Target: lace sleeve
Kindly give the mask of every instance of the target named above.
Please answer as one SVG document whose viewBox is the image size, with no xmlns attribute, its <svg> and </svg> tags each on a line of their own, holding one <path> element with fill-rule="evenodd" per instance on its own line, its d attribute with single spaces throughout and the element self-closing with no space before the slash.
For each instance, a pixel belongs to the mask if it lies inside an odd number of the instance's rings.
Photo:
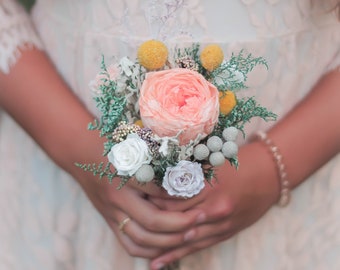
<svg viewBox="0 0 340 270">
<path fill-rule="evenodd" d="M 23 7 L 14 0 L 0 0 L 0 71 L 5 73 L 9 73 L 10 67 L 14 65 L 20 56 L 20 49 L 25 49 L 30 48 L 34 46 L 42 50 L 42 45 L 34 29 L 29 16 Z"/>
</svg>

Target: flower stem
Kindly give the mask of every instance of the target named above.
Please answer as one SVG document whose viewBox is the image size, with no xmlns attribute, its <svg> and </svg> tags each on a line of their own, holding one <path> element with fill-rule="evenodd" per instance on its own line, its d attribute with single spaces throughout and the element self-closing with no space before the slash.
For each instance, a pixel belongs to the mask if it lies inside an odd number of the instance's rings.
<svg viewBox="0 0 340 270">
<path fill-rule="evenodd" d="M 176 261 L 172 263 L 166 266 L 165 266 L 159 270 L 179 270 L 180 268 L 180 262 L 178 261 Z"/>
</svg>

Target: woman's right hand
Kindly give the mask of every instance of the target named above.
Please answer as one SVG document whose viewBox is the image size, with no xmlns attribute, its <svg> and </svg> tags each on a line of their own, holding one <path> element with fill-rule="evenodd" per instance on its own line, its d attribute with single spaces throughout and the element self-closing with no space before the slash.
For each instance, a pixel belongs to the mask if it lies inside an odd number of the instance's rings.
<svg viewBox="0 0 340 270">
<path fill-rule="evenodd" d="M 150 192 L 157 192 L 157 188 L 152 188 L 138 186 L 138 189 L 132 184 L 125 185 L 122 189 L 117 190 L 115 184 L 110 184 L 106 179 L 100 180 L 90 176 L 88 171 L 85 176 L 79 181 L 83 189 L 97 210 L 99 211 L 115 234 L 122 245 L 127 251 L 132 256 L 147 258 L 152 259 L 162 254 L 169 249 L 182 245 L 186 241 L 190 240 L 193 233 L 190 228 L 197 223 L 200 217 L 200 210 L 190 210 L 185 212 L 179 211 L 171 211 L 161 210 L 147 199 L 148 195 L 143 190 Z M 130 219 L 125 225 L 123 230 L 119 230 L 119 224 L 128 217 Z"/>
<path fill-rule="evenodd" d="M 106 179 L 100 181 L 89 172 L 85 172 L 75 166 L 74 162 L 89 163 L 98 163 L 103 161 L 102 153 L 103 141 L 99 134 L 87 130 L 88 123 L 92 121 L 93 117 L 79 100 L 72 93 L 69 88 L 56 71 L 49 59 L 43 52 L 36 49 L 22 51 L 20 59 L 11 69 L 9 74 L 0 73 L 0 106 L 9 113 L 18 124 L 34 139 L 56 164 L 69 173 L 77 180 L 93 204 L 103 216 L 122 244 L 131 255 L 146 258 L 152 258 L 160 254 L 165 250 L 178 245 L 188 238 L 187 229 L 196 221 L 199 211 L 191 210 L 184 213 L 177 211 L 169 211 L 161 210 L 146 200 L 147 195 L 140 188 L 136 188 L 129 184 L 117 191 L 115 185 L 110 185 Z M 119 230 L 118 224 L 127 217 L 131 219 L 124 227 L 125 234 Z M 149 187 L 144 188 L 150 192 Z"/>
</svg>

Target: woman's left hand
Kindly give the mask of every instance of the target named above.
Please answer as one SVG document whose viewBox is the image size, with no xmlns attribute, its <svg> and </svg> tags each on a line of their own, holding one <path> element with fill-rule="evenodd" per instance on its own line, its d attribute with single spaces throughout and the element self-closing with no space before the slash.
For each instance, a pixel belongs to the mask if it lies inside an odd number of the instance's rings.
<svg viewBox="0 0 340 270">
<path fill-rule="evenodd" d="M 238 171 L 227 164 L 217 170 L 217 179 L 219 180 L 214 182 L 213 186 L 207 185 L 201 193 L 191 199 L 181 200 L 177 198 L 169 200 L 165 200 L 162 198 L 150 197 L 150 200 L 160 208 L 170 210 L 185 211 L 191 209 L 198 209 L 204 212 L 205 216 L 197 226 L 196 224 L 193 231 L 194 235 L 191 241 L 185 242 L 180 246 L 169 251 L 151 261 L 151 269 L 159 269 L 161 265 L 166 265 L 187 255 L 216 244 L 229 238 L 238 232 L 256 222 L 278 199 L 279 188 L 275 165 L 271 159 L 270 155 L 265 154 L 266 150 L 260 143 L 256 142 L 243 147 L 240 152 L 239 157 L 241 165 Z"/>
</svg>

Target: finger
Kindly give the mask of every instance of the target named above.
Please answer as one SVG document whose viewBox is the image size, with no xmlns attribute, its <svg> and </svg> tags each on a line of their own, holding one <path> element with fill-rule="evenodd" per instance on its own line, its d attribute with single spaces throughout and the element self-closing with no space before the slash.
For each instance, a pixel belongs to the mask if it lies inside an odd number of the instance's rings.
<svg viewBox="0 0 340 270">
<path fill-rule="evenodd" d="M 158 233 L 147 231 L 134 220 L 130 219 L 126 219 L 126 216 L 122 211 L 117 214 L 119 220 L 122 221 L 117 225 L 120 230 L 120 233 L 127 235 L 133 242 L 139 246 L 146 247 L 163 248 L 169 249 L 176 246 L 183 244 L 183 242 L 191 240 L 195 236 L 195 232 L 191 229 L 186 232 L 176 233 Z M 125 220 L 129 220 L 125 224 L 121 222 L 127 221 Z M 120 226 L 121 223 L 124 226 Z"/>
<path fill-rule="evenodd" d="M 130 180 L 126 185 L 134 189 L 144 193 L 150 196 L 152 196 L 160 198 L 171 198 L 171 196 L 161 187 L 152 182 L 144 183 L 140 183 L 135 180 Z"/>
<path fill-rule="evenodd" d="M 201 220 L 200 220 L 199 224 L 209 224 L 214 223 L 225 220 L 226 219 L 231 219 L 236 213 L 236 209 L 234 204 L 229 197 L 225 196 L 218 196 L 220 197 L 214 196 L 216 197 L 210 197 L 204 200 L 200 203 L 193 207 L 193 209 L 195 209 L 200 210 L 206 214 L 206 215 L 205 219 Z"/>
<path fill-rule="evenodd" d="M 182 202 L 170 200 L 164 200 L 156 198 L 147 198 L 161 209 L 165 210 L 178 211 L 183 211 L 184 213 L 195 210 L 201 211 L 200 218 L 196 219 L 196 224 L 210 224 L 229 219 L 236 215 L 234 204 L 227 198 L 222 199 L 208 198 L 199 198 L 198 198 L 188 202 L 184 200 Z M 190 210 L 185 211 L 188 206 Z M 194 205 L 190 207 L 193 203 Z"/>
<path fill-rule="evenodd" d="M 175 233 L 156 233 L 150 232 L 145 230 L 133 221 L 131 221 L 128 228 L 125 230 L 125 234 L 129 236 L 132 240 L 140 246 L 149 247 L 165 248 L 167 249 L 175 247 L 180 245 L 187 241 L 191 240 L 195 234 L 194 230 L 188 230 L 187 232 Z"/>
<path fill-rule="evenodd" d="M 165 210 L 178 211 L 185 211 L 192 208 L 198 204 L 202 202 L 207 198 L 213 187 L 210 185 L 206 185 L 204 189 L 200 191 L 199 195 L 194 196 L 191 198 L 187 198 L 177 197 L 173 196 L 169 198 L 163 198 L 155 196 L 149 196 L 148 199 L 150 201 L 156 205 L 161 209 Z"/>
<path fill-rule="evenodd" d="M 157 257 L 155 256 L 160 256 L 165 251 L 158 248 L 152 247 L 150 247 L 140 246 L 130 239 L 128 235 L 126 235 L 119 230 L 118 225 L 114 222 L 110 221 L 112 222 L 108 222 L 110 227 L 114 232 L 118 240 L 128 253 L 130 255 L 134 257 L 138 257 L 150 259 Z"/>
<path fill-rule="evenodd" d="M 220 221 L 206 224 L 199 225 L 191 229 L 194 231 L 194 236 L 187 242 L 198 242 L 208 238 L 215 237 L 215 236 L 228 235 L 235 231 L 235 221 L 232 219 L 225 219 Z"/>
<path fill-rule="evenodd" d="M 167 233 L 174 232 L 182 232 L 193 226 L 193 225 L 198 223 L 202 215 L 205 216 L 205 214 L 200 210 L 193 209 L 186 212 L 177 212 L 157 210 L 149 211 L 144 211 L 143 214 L 141 210 L 137 213 L 133 214 L 137 220 L 139 224 L 140 224 L 147 230 L 155 232 L 163 232 Z M 131 214 L 133 212 L 126 212 Z"/>
<path fill-rule="evenodd" d="M 164 199 L 162 198 L 149 196 L 148 199 L 151 202 L 159 208 L 163 210 L 177 211 L 181 211 L 182 212 L 194 207 L 195 206 L 203 201 L 204 198 L 200 196 L 196 196 L 190 199 L 180 199 L 182 200 L 176 199 Z"/>
<path fill-rule="evenodd" d="M 158 270 L 165 266 L 170 264 L 181 259 L 182 258 L 188 255 L 216 244 L 229 238 L 233 235 L 232 234 L 228 235 L 218 236 L 213 237 L 196 242 L 188 244 L 185 245 L 179 248 L 169 251 L 154 259 L 150 262 L 150 266 L 152 270 Z"/>
<path fill-rule="evenodd" d="M 120 209 L 130 217 L 136 221 L 147 230 L 155 232 L 178 232 L 186 230 L 194 224 L 196 224 L 203 212 L 199 209 L 193 209 L 189 211 L 185 212 L 173 211 L 167 211 L 161 210 L 157 207 L 147 200 L 141 197 L 141 195 L 136 195 L 136 191 L 132 192 L 126 193 L 126 197 L 124 198 L 124 202 L 116 202 L 120 205 Z"/>
<path fill-rule="evenodd" d="M 114 215 L 114 209 L 118 208 L 128 216 L 149 231 L 158 232 L 178 232 L 186 230 L 198 221 L 203 211 L 195 209 L 185 212 L 185 213 L 177 211 L 165 211 L 160 209 L 145 198 L 145 194 L 128 186 L 124 186 L 121 190 L 117 191 L 113 187 L 108 194 L 104 194 L 102 200 L 101 199 L 103 206 L 111 211 L 107 214 L 117 222 L 118 222 L 117 218 Z"/>
</svg>

